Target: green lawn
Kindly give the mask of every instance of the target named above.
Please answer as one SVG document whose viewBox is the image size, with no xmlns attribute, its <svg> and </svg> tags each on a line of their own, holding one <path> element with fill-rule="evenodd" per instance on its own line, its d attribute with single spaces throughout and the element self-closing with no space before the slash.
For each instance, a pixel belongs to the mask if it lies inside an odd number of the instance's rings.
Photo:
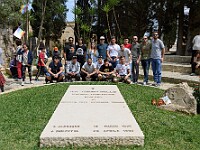
<svg viewBox="0 0 200 150">
<path fill-rule="evenodd" d="M 117 84 L 120 90 L 144 133 L 145 137 L 145 147 L 114 147 L 108 148 L 104 146 L 92 148 L 76 148 L 70 147 L 64 149 L 99 150 L 112 149 L 151 150 L 196 150 L 200 149 L 200 115 L 194 116 L 190 116 L 178 113 L 170 112 L 158 109 L 154 106 L 151 105 L 151 99 L 161 97 L 164 91 L 154 88 L 135 85 Z M 53 85 L 22 90 L 7 94 L 1 95 L 0 96 L 0 150 L 33 150 L 39 149 L 39 137 L 56 107 L 70 84 L 57 84 Z M 57 149 L 59 148 L 52 148 L 50 150 Z M 96 82 L 91 84 L 100 84 Z M 104 85 L 109 83 L 100 83 Z M 84 83 L 76 83 L 80 85 Z"/>
</svg>

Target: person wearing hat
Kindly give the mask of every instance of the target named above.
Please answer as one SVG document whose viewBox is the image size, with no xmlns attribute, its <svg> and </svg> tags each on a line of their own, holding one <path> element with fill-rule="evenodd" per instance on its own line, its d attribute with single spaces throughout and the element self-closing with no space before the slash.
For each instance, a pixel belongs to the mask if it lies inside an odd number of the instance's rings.
<svg viewBox="0 0 200 150">
<path fill-rule="evenodd" d="M 72 61 L 71 62 L 67 64 L 66 69 L 66 73 L 65 77 L 66 81 L 68 81 L 72 82 L 72 78 L 75 78 L 76 81 L 80 81 L 80 64 L 77 60 L 77 56 L 73 56 L 72 59 Z"/>
<path fill-rule="evenodd" d="M 58 47 L 54 47 L 53 55 L 52 59 L 54 59 L 55 55 L 56 56 L 60 57 L 60 50 L 59 52 Z"/>
<path fill-rule="evenodd" d="M 109 45 L 105 43 L 105 37 L 103 36 L 100 37 L 100 42 L 97 46 L 97 49 L 100 57 L 101 55 L 103 60 L 106 59 L 107 55 L 107 51 L 106 51 L 108 46 Z"/>
<path fill-rule="evenodd" d="M 53 84 L 53 80 L 56 80 L 58 82 L 62 82 L 64 77 L 63 66 L 61 62 L 60 63 L 60 58 L 57 56 L 55 56 L 53 60 L 49 65 L 49 68 L 47 73 L 46 74 L 46 80 L 45 78 L 46 84 L 49 80 L 51 84 L 52 82 Z"/>
<path fill-rule="evenodd" d="M 15 53 L 13 53 L 13 57 L 11 61 L 10 62 L 10 71 L 13 79 L 18 80 L 17 66 L 17 59 L 16 61 L 17 54 Z"/>
</svg>

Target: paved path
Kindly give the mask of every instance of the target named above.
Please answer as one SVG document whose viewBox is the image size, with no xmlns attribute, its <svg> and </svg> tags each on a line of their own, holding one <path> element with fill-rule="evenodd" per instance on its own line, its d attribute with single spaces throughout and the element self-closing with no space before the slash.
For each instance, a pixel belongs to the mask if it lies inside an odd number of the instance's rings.
<svg viewBox="0 0 200 150">
<path fill-rule="evenodd" d="M 33 84 L 27 83 L 25 82 L 24 86 L 21 86 L 21 82 L 19 81 L 14 81 L 14 80 L 10 78 L 6 78 L 6 82 L 7 80 L 5 87 L 5 92 L 3 93 L 0 92 L 0 94 L 10 93 L 10 92 L 22 89 L 33 88 L 31 87 L 47 86 L 52 84 L 46 84 L 44 80 L 44 77 L 40 77 L 40 80 L 38 81 L 33 81 Z M 159 87 L 157 87 L 155 88 L 159 88 L 165 90 L 175 85 L 176 84 L 164 83 Z M 143 86 L 142 84 L 142 80 L 140 80 L 138 84 L 139 85 Z M 150 82 L 150 84 L 146 86 L 150 86 L 153 87 L 155 86 L 151 86 L 151 84 L 154 82 Z"/>
</svg>

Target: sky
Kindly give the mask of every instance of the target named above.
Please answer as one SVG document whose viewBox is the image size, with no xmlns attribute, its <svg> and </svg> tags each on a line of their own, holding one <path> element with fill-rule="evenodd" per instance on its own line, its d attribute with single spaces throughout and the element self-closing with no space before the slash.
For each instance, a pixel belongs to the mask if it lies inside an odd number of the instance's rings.
<svg viewBox="0 0 200 150">
<path fill-rule="evenodd" d="M 73 15 L 72 10 L 74 7 L 74 1 L 76 0 L 68 0 L 67 4 L 67 8 L 70 10 L 67 12 L 67 21 L 70 21 L 68 22 L 73 21 L 74 21 L 74 13 Z"/>
</svg>

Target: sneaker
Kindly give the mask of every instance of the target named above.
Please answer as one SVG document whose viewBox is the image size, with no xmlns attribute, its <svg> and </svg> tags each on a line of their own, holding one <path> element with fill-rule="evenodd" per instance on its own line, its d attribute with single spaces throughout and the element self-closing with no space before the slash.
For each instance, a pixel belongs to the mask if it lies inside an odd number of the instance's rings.
<svg viewBox="0 0 200 150">
<path fill-rule="evenodd" d="M 33 84 L 32 80 L 31 82 L 30 80 L 30 84 Z"/>
<path fill-rule="evenodd" d="M 157 83 L 158 88 L 160 85 L 161 87 L 161 83 Z"/>
<path fill-rule="evenodd" d="M 157 83 L 155 82 L 151 85 L 153 86 L 157 86 Z"/>
<path fill-rule="evenodd" d="M 195 73 L 191 73 L 190 76 L 196 76 L 196 74 Z"/>
<path fill-rule="evenodd" d="M 22 81 L 21 86 L 24 86 L 24 81 Z"/>
<path fill-rule="evenodd" d="M 143 85 L 146 86 L 147 84 L 147 82 L 143 82 Z"/>
</svg>

